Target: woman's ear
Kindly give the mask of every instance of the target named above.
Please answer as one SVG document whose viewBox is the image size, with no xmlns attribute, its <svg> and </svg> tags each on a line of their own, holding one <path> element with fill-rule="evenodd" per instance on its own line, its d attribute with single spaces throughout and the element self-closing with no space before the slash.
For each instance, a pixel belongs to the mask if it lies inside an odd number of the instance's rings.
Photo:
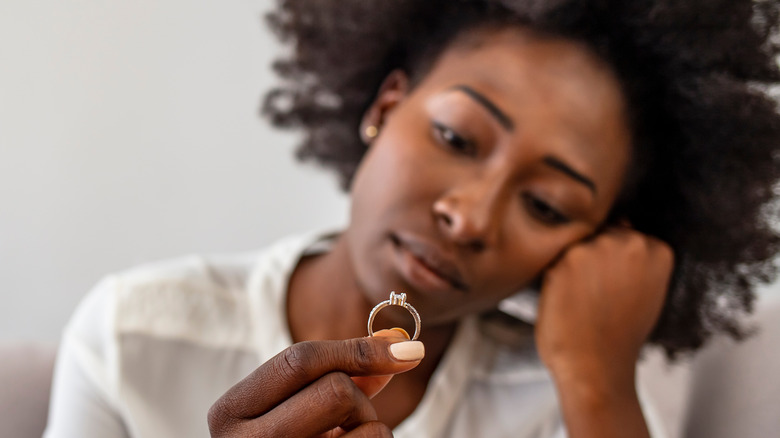
<svg viewBox="0 0 780 438">
<path fill-rule="evenodd" d="M 406 96 L 409 89 L 409 80 L 407 75 L 403 70 L 396 69 L 391 72 L 383 81 L 374 100 L 364 114 L 360 127 L 360 135 L 361 139 L 365 144 L 369 144 L 378 136 L 382 126 L 393 109 Z"/>
</svg>

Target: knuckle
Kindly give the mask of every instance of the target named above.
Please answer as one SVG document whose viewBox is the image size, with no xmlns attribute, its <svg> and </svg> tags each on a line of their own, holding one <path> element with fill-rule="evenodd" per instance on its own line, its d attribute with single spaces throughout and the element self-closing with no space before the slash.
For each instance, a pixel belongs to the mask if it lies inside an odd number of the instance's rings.
<svg viewBox="0 0 780 438">
<path fill-rule="evenodd" d="M 629 244 L 632 240 L 641 234 L 632 229 L 618 228 L 604 233 L 598 241 L 611 247 L 618 247 Z"/>
<path fill-rule="evenodd" d="M 647 253 L 648 247 L 646 239 L 642 236 L 638 235 L 631 235 L 626 239 L 625 243 L 625 247 L 627 251 L 628 255 L 636 257 L 641 256 Z"/>
<path fill-rule="evenodd" d="M 281 356 L 281 360 L 275 363 L 275 370 L 281 377 L 292 381 L 295 377 L 305 375 L 310 367 L 311 358 L 315 355 L 314 348 L 309 342 L 301 342 L 293 345 L 285 350 Z"/>
<path fill-rule="evenodd" d="M 655 248 L 660 258 L 666 265 L 670 267 L 674 266 L 676 257 L 674 252 L 672 248 L 667 243 L 661 241 L 657 241 Z"/>
<path fill-rule="evenodd" d="M 675 254 L 673 248 L 666 242 L 653 236 L 645 236 L 645 244 L 646 250 L 653 259 L 669 265 L 673 265 L 675 260 Z"/>
<path fill-rule="evenodd" d="M 366 425 L 361 429 L 360 437 L 383 438 L 391 438 L 393 437 L 391 429 L 385 424 L 381 422 L 377 421 L 372 422 L 364 424 Z"/>
<path fill-rule="evenodd" d="M 642 258 L 648 254 L 649 246 L 649 237 L 639 232 L 632 230 L 624 230 L 614 236 L 614 237 L 609 243 L 608 249 L 617 255 L 621 255 L 630 259 Z"/>
<path fill-rule="evenodd" d="M 221 436 L 227 433 L 231 425 L 235 420 L 231 412 L 230 405 L 230 399 L 223 396 L 214 403 L 209 409 L 207 416 L 207 422 L 212 435 L 213 436 Z"/>
<path fill-rule="evenodd" d="M 326 375 L 324 378 L 323 384 L 318 386 L 318 394 L 322 402 L 332 407 L 335 412 L 345 413 L 350 411 L 354 408 L 357 388 L 349 377 L 345 374 L 341 372 L 334 372 Z"/>
<path fill-rule="evenodd" d="M 209 428 L 212 432 L 221 429 L 223 422 L 222 412 L 220 406 L 220 401 L 211 406 L 208 412 L 207 417 L 207 421 Z"/>
<path fill-rule="evenodd" d="M 565 261 L 574 265 L 578 265 L 580 264 L 589 258 L 589 249 L 587 244 L 580 244 L 572 247 L 568 250 L 564 258 Z"/>
<path fill-rule="evenodd" d="M 374 343 L 370 342 L 368 338 L 358 338 L 352 340 L 354 354 L 351 356 L 355 366 L 360 369 L 364 369 L 370 367 L 375 362 L 379 355 Z"/>
</svg>

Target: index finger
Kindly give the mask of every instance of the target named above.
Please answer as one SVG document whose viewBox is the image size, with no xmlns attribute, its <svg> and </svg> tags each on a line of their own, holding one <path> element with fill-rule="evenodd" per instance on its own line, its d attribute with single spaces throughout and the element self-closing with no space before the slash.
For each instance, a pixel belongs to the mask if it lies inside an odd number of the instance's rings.
<svg viewBox="0 0 780 438">
<path fill-rule="evenodd" d="M 311 341 L 298 343 L 286 349 L 259 367 L 248 376 L 229 390 L 219 401 L 230 404 L 222 407 L 229 411 L 233 418 L 253 418 L 263 414 L 307 385 L 330 372 L 339 371 L 351 376 L 389 375 L 407 371 L 418 365 L 424 354 L 424 347 L 420 341 L 406 341 L 398 337 L 367 337 L 338 341 Z M 416 353 L 397 359 L 389 350 L 392 344 L 405 344 L 402 349 Z"/>
</svg>

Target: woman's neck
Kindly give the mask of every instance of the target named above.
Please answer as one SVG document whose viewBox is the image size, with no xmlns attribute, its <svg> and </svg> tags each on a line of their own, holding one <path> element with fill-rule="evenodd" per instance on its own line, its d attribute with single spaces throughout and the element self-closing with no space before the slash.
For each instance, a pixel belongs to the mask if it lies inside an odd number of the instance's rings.
<svg viewBox="0 0 780 438">
<path fill-rule="evenodd" d="M 331 251 L 302 257 L 292 273 L 289 283 L 287 297 L 287 314 L 292 338 L 294 342 L 310 340 L 343 339 L 365 336 L 365 328 L 361 329 L 361 321 L 367 317 L 369 305 L 360 295 L 342 238 L 338 236 Z"/>
</svg>

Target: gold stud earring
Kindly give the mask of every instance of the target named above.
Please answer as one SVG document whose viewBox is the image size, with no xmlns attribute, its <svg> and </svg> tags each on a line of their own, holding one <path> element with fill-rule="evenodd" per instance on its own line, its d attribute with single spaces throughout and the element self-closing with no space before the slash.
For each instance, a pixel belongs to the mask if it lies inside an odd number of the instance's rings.
<svg viewBox="0 0 780 438">
<path fill-rule="evenodd" d="M 364 131 L 365 135 L 368 139 L 372 139 L 376 137 L 378 134 L 378 129 L 375 125 L 371 125 L 367 127 L 366 127 Z"/>
</svg>

